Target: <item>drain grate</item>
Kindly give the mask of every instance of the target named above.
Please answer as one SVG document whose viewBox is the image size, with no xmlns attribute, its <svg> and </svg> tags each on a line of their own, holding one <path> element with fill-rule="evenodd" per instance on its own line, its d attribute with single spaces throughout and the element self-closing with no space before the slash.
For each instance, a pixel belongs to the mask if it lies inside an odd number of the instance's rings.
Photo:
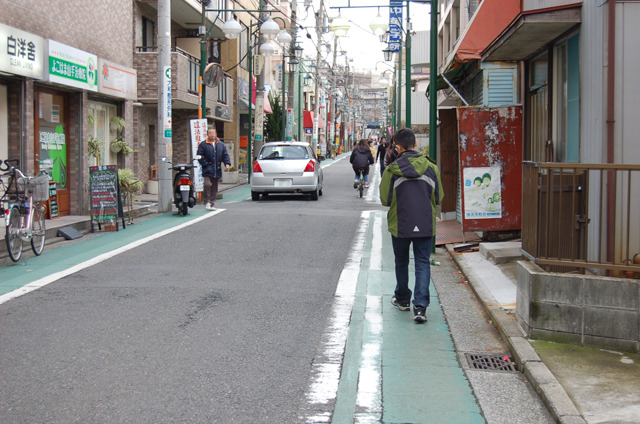
<svg viewBox="0 0 640 424">
<path fill-rule="evenodd" d="M 472 369 L 499 371 L 513 372 L 517 371 L 516 367 L 509 356 L 503 354 L 499 355 L 491 354 L 492 355 L 484 354 L 466 353 L 465 355 L 469 364 Z"/>
</svg>

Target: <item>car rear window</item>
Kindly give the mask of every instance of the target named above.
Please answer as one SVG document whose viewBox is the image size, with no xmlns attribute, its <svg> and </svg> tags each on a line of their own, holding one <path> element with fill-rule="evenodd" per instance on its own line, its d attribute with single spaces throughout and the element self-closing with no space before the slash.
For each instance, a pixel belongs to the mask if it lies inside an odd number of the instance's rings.
<svg viewBox="0 0 640 424">
<path fill-rule="evenodd" d="M 281 145 L 277 145 L 275 146 L 265 146 L 262 150 L 259 159 L 267 160 L 268 159 L 309 159 L 309 155 L 307 149 L 303 146 Z"/>
</svg>

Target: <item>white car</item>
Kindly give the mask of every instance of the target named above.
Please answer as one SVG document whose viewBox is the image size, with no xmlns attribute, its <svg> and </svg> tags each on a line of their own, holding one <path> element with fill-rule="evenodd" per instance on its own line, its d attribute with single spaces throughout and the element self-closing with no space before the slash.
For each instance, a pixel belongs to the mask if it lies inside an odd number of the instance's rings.
<svg viewBox="0 0 640 424">
<path fill-rule="evenodd" d="M 252 166 L 251 189 L 252 200 L 259 200 L 260 194 L 265 197 L 270 193 L 300 193 L 310 195 L 311 200 L 317 200 L 322 193 L 323 185 L 323 176 L 320 163 L 308 142 L 293 142 L 283 141 L 281 142 L 269 142 L 264 144 Z"/>
</svg>

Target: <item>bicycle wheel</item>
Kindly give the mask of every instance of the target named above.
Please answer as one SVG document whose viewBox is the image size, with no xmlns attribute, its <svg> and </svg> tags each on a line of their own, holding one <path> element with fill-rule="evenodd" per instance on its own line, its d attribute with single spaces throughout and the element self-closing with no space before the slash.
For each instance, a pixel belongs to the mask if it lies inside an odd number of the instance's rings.
<svg viewBox="0 0 640 424">
<path fill-rule="evenodd" d="M 360 182 L 358 186 L 359 193 L 359 197 L 362 198 L 363 196 L 363 192 L 364 184 L 362 180 L 360 180 Z"/>
<path fill-rule="evenodd" d="M 46 233 L 44 215 L 40 207 L 36 205 L 32 207 L 32 216 L 33 216 L 31 229 L 32 233 L 31 242 L 32 249 L 35 255 L 39 256 L 42 252 L 45 244 Z"/>
<path fill-rule="evenodd" d="M 21 257 L 23 245 L 22 246 L 22 241 L 18 234 L 20 229 L 21 217 L 18 206 L 15 206 L 10 209 L 9 214 L 8 224 L 6 227 L 6 233 L 5 238 L 9 255 L 13 262 L 17 262 Z"/>
</svg>

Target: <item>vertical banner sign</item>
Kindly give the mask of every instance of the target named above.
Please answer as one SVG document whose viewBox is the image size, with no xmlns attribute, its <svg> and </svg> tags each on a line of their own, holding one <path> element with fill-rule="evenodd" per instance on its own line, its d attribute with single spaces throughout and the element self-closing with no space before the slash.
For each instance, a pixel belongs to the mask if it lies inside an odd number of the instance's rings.
<svg viewBox="0 0 640 424">
<path fill-rule="evenodd" d="M 294 115 L 293 109 L 287 109 L 286 116 L 286 121 L 285 140 L 287 141 L 291 141 L 293 136 L 293 113 Z"/>
<path fill-rule="evenodd" d="M 192 156 L 195 157 L 197 153 L 198 147 L 201 143 L 206 141 L 207 133 L 207 119 L 190 119 L 191 135 Z M 194 175 L 195 187 L 197 192 L 202 192 L 203 190 L 204 182 L 199 161 L 195 161 Z"/>
<path fill-rule="evenodd" d="M 393 52 L 398 52 L 400 49 L 400 44 L 402 37 L 402 30 L 403 0 L 390 0 L 389 33 L 389 46 Z"/>
<path fill-rule="evenodd" d="M 166 66 L 168 67 L 164 67 L 163 78 L 162 82 L 166 88 L 166 95 L 163 99 L 163 120 L 164 138 L 172 138 L 172 125 L 171 92 L 171 67 Z"/>
<path fill-rule="evenodd" d="M 255 101 L 255 112 L 256 110 L 255 119 L 255 141 L 262 141 L 263 137 L 264 117 L 264 92 L 258 92 Z"/>
</svg>

